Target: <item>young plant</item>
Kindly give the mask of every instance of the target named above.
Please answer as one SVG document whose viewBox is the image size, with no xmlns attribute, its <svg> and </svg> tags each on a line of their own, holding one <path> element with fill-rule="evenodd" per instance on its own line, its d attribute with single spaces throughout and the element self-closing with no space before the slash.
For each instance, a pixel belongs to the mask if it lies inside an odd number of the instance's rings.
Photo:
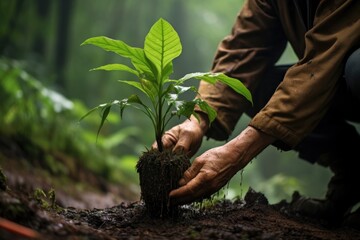
<svg viewBox="0 0 360 240">
<path fill-rule="evenodd" d="M 216 118 L 216 111 L 200 98 L 195 98 L 188 101 L 179 99 L 179 95 L 189 91 L 197 92 L 196 86 L 183 86 L 186 81 L 193 78 L 209 82 L 213 84 L 219 81 L 228 85 L 240 94 L 250 101 L 252 101 L 250 92 L 239 80 L 231 78 L 221 73 L 201 72 L 188 74 L 181 78 L 176 80 L 169 77 L 173 72 L 173 60 L 180 55 L 182 51 L 182 47 L 179 36 L 173 27 L 165 20 L 160 18 L 151 28 L 145 39 L 144 48 L 133 47 L 120 40 L 115 40 L 107 37 L 101 36 L 90 38 L 84 41 L 81 45 L 91 44 L 131 60 L 132 67 L 122 64 L 110 64 L 91 69 L 95 70 L 118 71 L 125 71 L 135 76 L 135 80 L 119 80 L 119 82 L 130 85 L 140 90 L 149 101 L 143 101 L 138 95 L 133 94 L 128 97 L 121 100 L 116 100 L 99 105 L 88 112 L 84 117 L 96 110 L 102 110 L 102 115 L 100 125 L 98 131 L 98 135 L 110 111 L 111 107 L 116 106 L 120 107 L 120 116 L 122 117 L 125 108 L 129 106 L 136 108 L 143 112 L 150 120 L 154 129 L 155 139 L 157 143 L 158 149 L 155 155 L 153 148 L 149 152 L 150 158 L 142 156 L 139 160 L 137 167 L 140 177 L 140 184 L 142 188 L 142 197 L 147 204 L 143 187 L 142 180 L 147 178 L 151 178 L 154 184 L 154 174 L 159 174 L 166 175 L 164 181 L 171 181 L 169 188 L 161 191 L 164 196 L 158 206 L 160 208 L 160 215 L 165 215 L 168 207 L 168 192 L 177 186 L 177 182 L 181 177 L 183 173 L 189 165 L 189 163 L 184 167 L 179 167 L 181 172 L 177 174 L 172 172 L 164 174 L 164 170 L 158 171 L 151 173 L 146 177 L 141 176 L 142 171 L 145 174 L 150 171 L 151 165 L 159 165 L 156 167 L 164 167 L 164 164 L 156 164 L 157 155 L 163 153 L 166 158 L 181 159 L 174 162 L 185 161 L 183 158 L 179 158 L 172 153 L 163 149 L 163 144 L 161 140 L 167 125 L 172 118 L 176 116 L 183 116 L 189 118 L 192 114 L 197 115 L 194 109 L 196 105 L 208 115 L 210 123 Z M 155 188 L 152 185 L 150 191 L 154 192 L 162 187 Z M 167 183 L 162 183 L 159 181 L 160 185 L 167 185 Z M 157 179 L 163 179 L 156 175 Z M 155 195 L 155 199 L 160 197 Z M 145 170 L 141 169 L 144 166 Z"/>
</svg>

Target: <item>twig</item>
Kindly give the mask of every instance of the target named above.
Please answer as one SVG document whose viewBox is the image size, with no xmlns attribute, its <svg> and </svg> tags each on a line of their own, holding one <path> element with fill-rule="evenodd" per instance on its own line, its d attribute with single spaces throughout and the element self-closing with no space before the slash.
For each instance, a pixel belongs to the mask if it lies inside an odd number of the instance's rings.
<svg viewBox="0 0 360 240">
<path fill-rule="evenodd" d="M 21 236 L 24 237 L 36 239 L 40 237 L 40 234 L 36 231 L 8 220 L 3 218 L 0 218 L 0 230 L 1 228 L 3 229 Z"/>
</svg>

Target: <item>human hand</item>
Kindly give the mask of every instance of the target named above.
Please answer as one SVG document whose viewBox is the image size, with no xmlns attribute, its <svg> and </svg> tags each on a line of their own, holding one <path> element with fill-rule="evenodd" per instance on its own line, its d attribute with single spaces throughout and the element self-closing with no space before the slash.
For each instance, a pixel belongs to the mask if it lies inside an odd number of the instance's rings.
<svg viewBox="0 0 360 240">
<path fill-rule="evenodd" d="M 236 173 L 242 167 L 237 156 L 233 153 L 233 149 L 227 145 L 211 149 L 195 159 L 189 169 L 187 169 L 179 183 L 181 187 L 170 192 L 171 205 L 176 205 L 185 204 L 208 197 L 222 188 Z"/>
<path fill-rule="evenodd" d="M 208 127 L 208 123 L 206 115 L 201 115 L 200 121 L 193 116 L 186 120 L 182 123 L 176 126 L 165 132 L 162 138 L 163 146 L 168 149 L 171 148 L 176 152 L 185 152 L 191 158 L 198 150 L 201 145 L 203 137 Z M 157 144 L 155 141 L 152 146 L 153 148 L 157 148 Z"/>
<path fill-rule="evenodd" d="M 239 136 L 222 146 L 211 149 L 196 158 L 188 170 L 186 170 L 182 178 L 179 182 L 180 188 L 174 190 L 170 192 L 170 204 L 175 205 L 185 204 L 208 197 L 222 188 L 238 171 L 246 166 L 254 157 L 275 140 L 274 138 L 251 127 L 247 127 Z"/>
</svg>

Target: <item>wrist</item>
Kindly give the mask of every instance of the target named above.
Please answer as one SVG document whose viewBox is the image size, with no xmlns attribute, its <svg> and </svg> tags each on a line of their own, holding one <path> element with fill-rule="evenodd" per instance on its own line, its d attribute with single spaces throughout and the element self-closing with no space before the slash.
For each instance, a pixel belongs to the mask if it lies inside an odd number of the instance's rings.
<svg viewBox="0 0 360 240">
<path fill-rule="evenodd" d="M 276 140 L 275 138 L 261 131 L 250 126 L 248 126 L 235 138 L 228 143 L 232 145 L 231 147 L 238 156 L 239 161 L 243 161 L 249 162 L 268 146 Z"/>
<path fill-rule="evenodd" d="M 195 115 L 191 115 L 190 120 L 196 122 L 198 125 L 203 135 L 208 131 L 210 123 L 209 124 L 209 120 L 207 114 L 203 112 L 196 112 L 197 116 L 197 118 Z"/>
</svg>

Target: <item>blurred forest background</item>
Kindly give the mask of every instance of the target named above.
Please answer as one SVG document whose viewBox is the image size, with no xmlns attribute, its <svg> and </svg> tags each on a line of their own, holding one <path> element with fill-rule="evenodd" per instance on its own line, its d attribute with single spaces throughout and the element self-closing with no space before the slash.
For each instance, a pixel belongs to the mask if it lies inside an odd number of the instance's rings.
<svg viewBox="0 0 360 240">
<path fill-rule="evenodd" d="M 1 0 L 0 5 L 0 115 L 0 135 L 2 139 L 20 138 L 24 148 L 33 153 L 31 146 L 37 146 L 47 153 L 64 153 L 80 160 L 82 164 L 111 181 L 137 187 L 137 175 L 135 167 L 138 156 L 155 141 L 150 122 L 135 110 L 128 109 L 122 120 L 115 110 L 104 126 L 97 142 L 96 135 L 101 115 L 94 114 L 79 123 L 79 119 L 91 108 L 112 100 L 126 98 L 133 89 L 115 81 L 124 78 L 112 72 L 89 72 L 89 69 L 102 65 L 124 61 L 120 57 L 91 46 L 79 46 L 83 41 L 90 37 L 102 35 L 121 40 L 135 47 L 142 47 L 145 36 L 153 23 L 161 17 L 170 22 L 178 32 L 183 45 L 183 54 L 175 60 L 173 78 L 180 77 L 190 72 L 209 71 L 216 48 L 220 40 L 230 33 L 233 22 L 243 3 L 243 0 L 228 0 L 224 1 L 212 0 L 203 1 L 185 0 L 113 0 L 97 1 L 75 0 Z M 289 199 L 295 189 L 308 196 L 320 197 L 324 195 L 328 180 L 331 175 L 327 169 L 300 160 L 295 152 L 281 152 L 271 147 L 262 153 L 243 171 L 237 174 L 219 196 L 231 199 L 241 196 L 249 186 L 264 193 L 272 203 L 284 199 Z M 67 174 L 66 167 L 50 154 L 45 158 L 52 175 Z M 279 63 L 293 63 L 297 61 L 291 49 L 288 48 Z M 210 148 L 224 143 L 205 139 L 199 154 Z M 231 137 L 236 136 L 250 120 L 244 115 Z M 184 120 L 179 118 L 168 127 Z"/>
</svg>

